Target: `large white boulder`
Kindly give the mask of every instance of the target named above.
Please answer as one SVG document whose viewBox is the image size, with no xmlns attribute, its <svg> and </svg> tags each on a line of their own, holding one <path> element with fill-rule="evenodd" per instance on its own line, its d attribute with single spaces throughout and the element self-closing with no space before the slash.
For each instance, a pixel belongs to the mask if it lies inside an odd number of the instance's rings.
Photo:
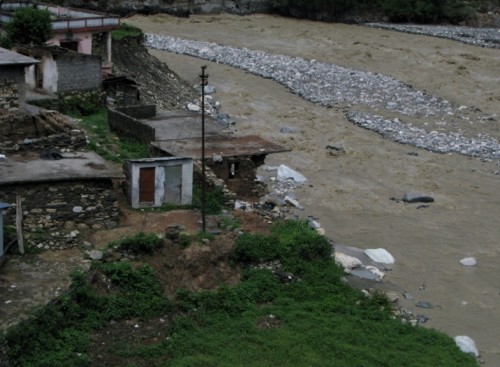
<svg viewBox="0 0 500 367">
<path fill-rule="evenodd" d="M 394 264 L 395 260 L 393 256 L 386 250 L 382 248 L 377 248 L 379 249 L 368 249 L 363 252 L 372 260 L 372 261 L 383 264 Z"/>
<path fill-rule="evenodd" d="M 335 261 L 338 263 L 343 266 L 345 272 L 349 272 L 354 268 L 360 267 L 362 264 L 361 260 L 357 258 L 348 255 L 341 252 L 336 252 L 334 253 Z"/>
<path fill-rule="evenodd" d="M 297 183 L 303 183 L 307 181 L 307 180 L 304 176 L 290 168 L 285 165 L 281 165 L 278 167 L 277 174 L 277 180 L 280 181 L 284 181 L 288 179 L 291 179 Z"/>
<path fill-rule="evenodd" d="M 476 259 L 472 257 L 467 257 L 469 258 L 464 258 L 460 260 L 460 264 L 464 266 L 473 266 L 477 265 L 477 263 Z"/>
<path fill-rule="evenodd" d="M 474 341 L 469 337 L 467 336 L 455 336 L 454 340 L 456 344 L 462 352 L 474 355 L 475 357 L 479 357 L 479 353 Z"/>
</svg>

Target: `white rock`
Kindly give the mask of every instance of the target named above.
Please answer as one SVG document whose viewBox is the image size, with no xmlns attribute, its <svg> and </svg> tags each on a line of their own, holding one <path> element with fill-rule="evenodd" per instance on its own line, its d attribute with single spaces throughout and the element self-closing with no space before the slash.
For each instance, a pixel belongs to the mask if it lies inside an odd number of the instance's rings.
<svg viewBox="0 0 500 367">
<path fill-rule="evenodd" d="M 454 340 L 456 344 L 462 352 L 474 355 L 475 357 L 479 357 L 479 353 L 474 341 L 469 337 L 467 336 L 455 336 Z"/>
<path fill-rule="evenodd" d="M 314 228 L 312 229 L 317 229 L 321 227 L 320 223 L 312 219 L 310 219 L 309 222 L 309 227 Z"/>
<path fill-rule="evenodd" d="M 283 181 L 288 179 L 292 179 L 296 182 L 299 183 L 303 183 L 307 181 L 307 180 L 304 176 L 290 168 L 284 165 L 280 165 L 278 168 L 277 173 L 277 180 L 279 181 Z"/>
<path fill-rule="evenodd" d="M 343 266 L 344 270 L 344 271 L 349 272 L 351 269 L 359 267 L 362 265 L 362 261 L 357 258 L 348 255 L 341 252 L 334 252 L 334 255 L 336 262 Z"/>
<path fill-rule="evenodd" d="M 288 195 L 284 197 L 285 204 L 286 203 L 298 209 L 303 210 L 304 208 L 296 199 Z"/>
<path fill-rule="evenodd" d="M 469 258 L 464 258 L 460 260 L 460 264 L 464 266 L 476 266 L 477 264 L 477 263 L 476 259 L 472 257 L 467 257 Z"/>
<path fill-rule="evenodd" d="M 0 161 L 5 160 L 6 160 L 6 156 L 4 154 L 0 154 Z"/>
<path fill-rule="evenodd" d="M 323 228 L 319 227 L 321 228 L 317 228 L 316 230 L 317 234 L 321 236 L 325 236 L 326 232 Z"/>
<path fill-rule="evenodd" d="M 195 104 L 191 103 L 190 102 L 187 106 L 188 110 L 191 111 L 197 112 L 201 111 L 201 107 Z"/>
<path fill-rule="evenodd" d="M 95 261 L 102 260 L 103 256 L 103 252 L 102 251 L 94 250 L 92 251 L 87 252 L 90 259 L 95 260 Z"/>
<path fill-rule="evenodd" d="M 77 206 L 73 207 L 72 211 L 75 213 L 81 213 L 83 210 L 84 209 L 80 206 Z"/>
<path fill-rule="evenodd" d="M 373 266 L 366 266 L 365 269 L 369 271 L 373 274 L 374 274 L 376 282 L 377 281 L 381 281 L 385 275 L 385 273 L 379 270 L 377 267 Z"/>
<path fill-rule="evenodd" d="M 383 264 L 394 264 L 395 260 L 393 256 L 386 250 L 382 248 L 377 248 L 379 249 L 368 249 L 363 252 L 372 260 L 372 261 Z"/>
</svg>

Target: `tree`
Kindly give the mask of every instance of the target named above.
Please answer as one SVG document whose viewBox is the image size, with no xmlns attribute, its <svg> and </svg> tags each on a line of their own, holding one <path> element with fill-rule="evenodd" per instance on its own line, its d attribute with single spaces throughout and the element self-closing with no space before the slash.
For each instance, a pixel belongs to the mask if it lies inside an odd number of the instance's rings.
<svg viewBox="0 0 500 367">
<path fill-rule="evenodd" d="M 33 8 L 22 8 L 15 11 L 12 21 L 6 24 L 5 28 L 7 36 L 13 43 L 20 44 L 27 44 L 31 43 L 39 45 L 42 44 L 52 36 L 52 31 L 51 16 L 49 11 Z"/>
</svg>

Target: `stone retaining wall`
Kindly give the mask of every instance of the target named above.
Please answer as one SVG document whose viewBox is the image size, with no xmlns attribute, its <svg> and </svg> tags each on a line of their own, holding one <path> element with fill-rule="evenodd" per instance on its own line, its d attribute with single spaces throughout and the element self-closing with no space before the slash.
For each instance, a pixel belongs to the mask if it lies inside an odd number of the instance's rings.
<svg viewBox="0 0 500 367">
<path fill-rule="evenodd" d="M 111 130 L 115 132 L 120 135 L 140 141 L 147 144 L 155 140 L 155 129 L 142 123 L 137 119 L 126 114 L 112 109 L 108 109 L 108 122 Z"/>
<path fill-rule="evenodd" d="M 99 180 L 86 180 L 6 185 L 0 186 L 0 201 L 15 204 L 16 200 L 16 192 L 22 196 L 23 214 L 23 226 L 26 245 L 48 249 L 59 249 L 78 245 L 83 242 L 81 233 L 89 229 L 107 229 L 116 227 L 119 223 L 119 209 L 116 194 L 111 179 Z M 15 208 L 4 211 L 4 221 L 6 225 L 13 225 L 15 221 Z"/>
<path fill-rule="evenodd" d="M 9 79 L 0 79 L 0 108 L 8 110 L 12 108 L 16 108 L 19 107 L 18 101 L 19 99 L 18 89 L 17 85 L 13 80 Z"/>
</svg>

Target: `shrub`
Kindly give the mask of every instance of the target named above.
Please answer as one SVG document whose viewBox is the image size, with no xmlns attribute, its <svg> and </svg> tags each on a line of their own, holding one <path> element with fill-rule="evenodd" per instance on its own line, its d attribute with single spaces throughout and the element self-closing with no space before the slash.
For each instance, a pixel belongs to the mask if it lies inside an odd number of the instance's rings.
<svg viewBox="0 0 500 367">
<path fill-rule="evenodd" d="M 50 11 L 27 7 L 16 10 L 13 16 L 13 19 L 5 25 L 5 30 L 8 38 L 13 42 L 19 44 L 28 44 L 32 43 L 40 46 L 52 36 L 52 27 Z"/>
<path fill-rule="evenodd" d="M 132 236 L 123 238 L 123 239 L 110 242 L 109 246 L 116 247 L 121 250 L 128 251 L 137 254 L 150 254 L 164 246 L 164 240 L 153 233 L 147 234 L 143 232 L 140 232 Z"/>
<path fill-rule="evenodd" d="M 206 195 L 205 199 L 206 207 L 205 205 L 206 214 L 219 214 L 224 207 L 225 203 L 224 193 L 220 187 L 214 187 L 206 190 Z M 197 186 L 193 186 L 193 194 L 192 205 L 197 208 L 201 208 L 201 187 Z"/>
</svg>

